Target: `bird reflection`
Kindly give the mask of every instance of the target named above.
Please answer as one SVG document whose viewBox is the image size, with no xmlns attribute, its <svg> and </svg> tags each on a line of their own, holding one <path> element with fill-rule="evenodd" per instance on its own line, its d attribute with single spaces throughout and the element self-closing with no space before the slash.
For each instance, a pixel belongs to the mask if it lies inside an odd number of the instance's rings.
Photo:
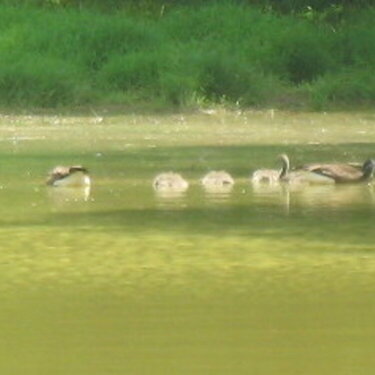
<svg viewBox="0 0 375 375">
<path fill-rule="evenodd" d="M 175 199 L 180 199 L 186 196 L 186 190 L 180 190 L 166 189 L 163 189 L 159 190 L 155 190 L 155 194 L 157 198 L 162 199 L 172 200 Z"/>
<path fill-rule="evenodd" d="M 208 194 L 215 195 L 230 195 L 233 189 L 233 185 L 203 185 L 203 187 L 204 191 Z"/>
<path fill-rule="evenodd" d="M 52 204 L 57 208 L 62 207 L 66 207 L 72 204 L 79 202 L 85 202 L 89 201 L 91 189 L 89 185 L 84 187 L 59 187 L 58 189 L 54 188 L 48 188 L 48 196 Z"/>
<path fill-rule="evenodd" d="M 271 185 L 265 185 L 261 186 L 252 184 L 253 193 L 259 203 L 279 206 L 284 208 L 286 213 L 290 213 L 293 208 L 297 208 L 322 209 L 327 208 L 336 209 L 358 205 L 375 206 L 375 199 L 374 186 L 371 184 L 347 185 L 292 185 L 287 184 Z"/>
<path fill-rule="evenodd" d="M 319 186 L 309 187 L 305 189 L 302 189 L 295 194 L 295 202 L 299 205 L 309 207 L 315 207 L 322 208 L 327 207 L 332 208 L 336 208 L 360 205 L 374 205 L 374 192 L 372 186 L 367 184 L 362 185 L 345 185 L 323 186 Z"/>
<path fill-rule="evenodd" d="M 155 190 L 155 194 L 158 208 L 163 209 L 172 209 L 172 210 L 176 209 L 180 209 L 186 207 L 186 189 L 185 191 L 181 191 L 177 190 L 178 191 L 170 190 Z"/>
<path fill-rule="evenodd" d="M 221 186 L 205 186 L 203 187 L 205 195 L 206 198 L 208 202 L 215 203 L 220 203 L 227 202 L 230 200 L 233 190 L 233 185 L 225 185 Z"/>
<path fill-rule="evenodd" d="M 257 202 L 262 204 L 280 206 L 284 208 L 289 213 L 290 198 L 290 194 L 288 185 L 284 184 L 277 183 L 273 184 L 261 183 L 255 183 L 252 180 L 252 190 Z"/>
</svg>

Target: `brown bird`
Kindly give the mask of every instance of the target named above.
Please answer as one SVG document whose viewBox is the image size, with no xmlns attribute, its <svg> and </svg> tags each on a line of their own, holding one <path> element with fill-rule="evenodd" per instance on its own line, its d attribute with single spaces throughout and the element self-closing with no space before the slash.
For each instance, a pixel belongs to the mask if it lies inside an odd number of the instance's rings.
<svg viewBox="0 0 375 375">
<path fill-rule="evenodd" d="M 317 163 L 304 165 L 302 168 L 303 169 L 310 172 L 331 178 L 337 183 L 350 183 L 365 182 L 370 180 L 373 178 L 375 167 L 375 160 L 369 159 L 364 162 L 362 166 L 359 166 L 354 163 L 350 164 L 340 163 L 323 163 L 321 164 Z"/>
<path fill-rule="evenodd" d="M 90 186 L 91 182 L 88 170 L 80 165 L 76 166 L 57 166 L 50 172 L 46 182 L 48 186 L 49 185 L 56 187 L 79 187 Z"/>
</svg>

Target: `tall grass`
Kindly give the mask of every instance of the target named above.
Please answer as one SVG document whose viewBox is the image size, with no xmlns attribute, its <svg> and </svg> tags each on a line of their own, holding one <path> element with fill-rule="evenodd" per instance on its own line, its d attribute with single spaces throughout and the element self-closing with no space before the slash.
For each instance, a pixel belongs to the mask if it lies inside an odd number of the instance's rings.
<svg viewBox="0 0 375 375">
<path fill-rule="evenodd" d="M 199 7 L 177 7 L 162 16 L 152 18 L 124 11 L 108 14 L 86 9 L 21 7 L 0 4 L 0 105 L 52 107 L 62 105 L 75 105 L 91 103 L 137 104 L 144 103 L 167 106 L 193 106 L 208 103 L 224 102 L 245 106 L 305 106 L 309 108 L 325 108 L 352 103 L 372 105 L 375 101 L 375 85 L 372 68 L 375 64 L 375 50 L 372 45 L 375 38 L 374 9 L 354 13 L 339 25 L 332 26 L 290 15 L 279 15 L 226 1 Z"/>
</svg>

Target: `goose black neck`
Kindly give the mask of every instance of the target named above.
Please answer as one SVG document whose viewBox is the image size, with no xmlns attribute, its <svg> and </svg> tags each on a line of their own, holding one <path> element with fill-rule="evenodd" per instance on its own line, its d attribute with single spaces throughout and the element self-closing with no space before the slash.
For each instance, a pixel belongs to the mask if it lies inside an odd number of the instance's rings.
<svg viewBox="0 0 375 375">
<path fill-rule="evenodd" d="M 285 178 L 287 174 L 288 174 L 290 166 L 289 157 L 288 159 L 287 155 L 281 155 L 280 158 L 282 163 L 282 167 L 280 172 L 279 179 Z"/>
<path fill-rule="evenodd" d="M 366 181 L 372 178 L 374 173 L 375 167 L 375 162 L 372 160 L 370 159 L 366 161 L 365 162 L 362 167 L 363 175 L 361 178 L 362 181 Z"/>
</svg>

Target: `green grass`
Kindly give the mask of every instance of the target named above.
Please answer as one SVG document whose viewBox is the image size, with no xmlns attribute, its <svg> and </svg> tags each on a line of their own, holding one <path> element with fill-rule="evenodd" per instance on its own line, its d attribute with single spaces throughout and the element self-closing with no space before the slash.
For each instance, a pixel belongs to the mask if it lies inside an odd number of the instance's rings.
<svg viewBox="0 0 375 375">
<path fill-rule="evenodd" d="M 0 3 L 0 106 L 23 106 L 50 107 L 92 104 L 117 104 L 174 107 L 190 107 L 219 103 L 241 106 L 327 109 L 348 104 L 372 106 L 375 101 L 375 86 L 371 66 L 375 65 L 375 50 L 372 46 L 375 39 L 374 10 L 357 11 L 335 26 L 322 22 L 311 21 L 302 17 L 264 12 L 252 7 L 227 2 L 195 7 L 175 7 L 161 16 L 148 18 L 147 14 L 122 11 L 106 13 L 88 9 L 10 6 Z"/>
</svg>

